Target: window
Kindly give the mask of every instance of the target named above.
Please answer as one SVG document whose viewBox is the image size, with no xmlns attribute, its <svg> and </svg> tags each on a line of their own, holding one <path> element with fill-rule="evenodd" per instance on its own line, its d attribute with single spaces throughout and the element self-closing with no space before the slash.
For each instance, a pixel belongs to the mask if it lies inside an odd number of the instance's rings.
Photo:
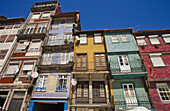
<svg viewBox="0 0 170 111">
<path fill-rule="evenodd" d="M 167 44 L 170 43 L 170 34 L 163 34 L 162 36 L 166 44 L 167 42 Z"/>
<path fill-rule="evenodd" d="M 4 42 L 7 36 L 8 35 L 4 35 L 0 37 L 0 42 Z"/>
<path fill-rule="evenodd" d="M 105 85 L 103 81 L 93 81 L 92 84 L 93 84 L 92 88 L 93 86 L 92 90 L 93 88 L 93 103 L 106 103 L 106 96 L 105 89 Z"/>
<path fill-rule="evenodd" d="M 107 69 L 106 64 L 105 54 L 95 54 L 95 66 L 96 70 L 106 70 Z"/>
<path fill-rule="evenodd" d="M 138 45 L 141 46 L 147 45 L 145 40 L 145 36 L 138 36 L 136 37 Z"/>
<path fill-rule="evenodd" d="M 13 42 L 13 41 L 15 37 L 15 35 L 9 35 L 8 40 L 7 38 L 6 42 Z"/>
<path fill-rule="evenodd" d="M 77 54 L 77 59 L 76 70 L 87 70 L 87 55 L 85 54 Z"/>
<path fill-rule="evenodd" d="M 9 64 L 7 70 L 5 74 L 5 76 L 15 75 L 17 72 L 18 74 L 20 62 L 16 61 L 12 62 L 9 62 Z"/>
<path fill-rule="evenodd" d="M 102 40 L 101 33 L 97 33 L 95 34 L 94 35 L 94 42 L 97 43 L 102 43 Z"/>
<path fill-rule="evenodd" d="M 15 28 L 20 28 L 21 26 L 21 24 L 20 23 L 16 23 L 14 27 Z"/>
<path fill-rule="evenodd" d="M 80 37 L 80 44 L 87 44 L 87 34 L 81 34 Z"/>
<path fill-rule="evenodd" d="M 127 35 L 123 34 L 121 36 L 122 42 L 128 42 L 128 38 Z"/>
<path fill-rule="evenodd" d="M 58 78 L 57 86 L 56 91 L 59 92 L 67 92 L 67 75 L 59 75 Z"/>
<path fill-rule="evenodd" d="M 121 55 L 117 57 L 119 58 L 118 59 L 121 72 L 131 72 L 130 63 L 129 65 L 128 57 L 125 55 Z"/>
<path fill-rule="evenodd" d="M 52 61 L 52 54 L 48 53 L 45 54 L 44 52 L 43 57 L 42 65 L 50 65 Z"/>
<path fill-rule="evenodd" d="M 138 107 L 138 103 L 136 97 L 136 96 L 133 85 L 134 84 L 130 83 L 128 84 L 123 84 L 123 89 L 125 97 L 127 109 L 132 109 L 133 108 Z"/>
<path fill-rule="evenodd" d="M 29 45 L 29 42 L 27 41 L 23 41 L 21 40 L 18 44 L 16 50 L 16 52 L 26 52 L 27 49 Z"/>
<path fill-rule="evenodd" d="M 64 34 L 64 39 L 63 44 L 65 44 L 65 39 L 66 41 L 67 39 L 68 43 L 73 43 L 73 39 L 72 34 Z"/>
<path fill-rule="evenodd" d="M 0 28 L 0 30 L 5 29 L 6 25 L 1 25 Z"/>
<path fill-rule="evenodd" d="M 60 53 L 60 58 L 61 56 L 60 60 L 60 64 L 65 64 L 69 62 L 70 60 L 70 53 Z"/>
<path fill-rule="evenodd" d="M 118 39 L 117 35 L 111 35 L 112 44 L 113 43 L 115 43 L 119 42 Z"/>
<path fill-rule="evenodd" d="M 4 59 L 8 51 L 9 50 L 0 50 L 0 59 Z"/>
<path fill-rule="evenodd" d="M 73 27 L 73 24 L 74 20 L 67 20 L 66 27 Z"/>
<path fill-rule="evenodd" d="M 34 63 L 33 61 L 24 61 L 22 70 L 21 75 L 26 75 L 31 74 L 33 69 Z"/>
<path fill-rule="evenodd" d="M 35 25 L 28 25 L 30 26 L 26 26 L 28 27 L 26 28 L 24 33 L 26 34 L 30 34 L 34 33 L 35 27 Z"/>
<path fill-rule="evenodd" d="M 33 14 L 31 19 L 39 19 L 40 15 L 40 13 L 35 13 Z"/>
<path fill-rule="evenodd" d="M 154 67 L 164 67 L 165 65 L 161 57 L 161 54 L 159 53 L 157 54 L 150 54 L 150 58 Z"/>
<path fill-rule="evenodd" d="M 25 91 L 14 91 L 13 96 L 9 105 L 8 111 L 20 111 L 21 109 L 22 104 L 25 96 Z"/>
<path fill-rule="evenodd" d="M 29 51 L 39 51 L 39 50 L 41 46 L 41 40 L 39 39 L 32 39 L 32 41 L 29 48 Z"/>
<path fill-rule="evenodd" d="M 169 102 L 170 100 L 170 91 L 168 86 L 167 83 L 156 83 L 158 93 L 162 102 Z"/>
<path fill-rule="evenodd" d="M 40 75 L 37 82 L 36 91 L 46 91 L 47 84 L 48 76 L 46 75 Z"/>
<path fill-rule="evenodd" d="M 36 30 L 36 33 L 44 33 L 46 29 L 46 25 L 44 24 L 39 24 Z"/>
<path fill-rule="evenodd" d="M 152 45 L 155 45 L 160 44 L 160 43 L 158 39 L 158 35 L 151 35 L 149 36 L 148 36 L 150 41 Z"/>
<path fill-rule="evenodd" d="M 0 107 L 3 108 L 5 102 L 8 94 L 8 91 L 0 91 Z"/>
<path fill-rule="evenodd" d="M 52 25 L 52 29 L 59 29 L 60 22 L 58 21 L 53 21 Z"/>
<path fill-rule="evenodd" d="M 42 16 L 42 19 L 46 19 L 50 17 L 50 12 L 44 12 Z"/>
<path fill-rule="evenodd" d="M 14 24 L 11 24 L 7 25 L 6 29 L 12 29 L 13 25 Z"/>
<path fill-rule="evenodd" d="M 89 82 L 87 81 L 78 81 L 77 84 L 76 98 L 76 103 L 89 103 Z"/>
<path fill-rule="evenodd" d="M 57 43 L 57 36 L 59 35 L 50 35 L 48 41 L 48 45 L 56 45 Z"/>
</svg>

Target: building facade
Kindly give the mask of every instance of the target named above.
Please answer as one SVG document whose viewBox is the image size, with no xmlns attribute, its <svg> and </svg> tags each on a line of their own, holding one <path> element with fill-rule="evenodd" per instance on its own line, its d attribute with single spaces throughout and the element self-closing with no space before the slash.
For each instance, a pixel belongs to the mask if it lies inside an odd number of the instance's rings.
<svg viewBox="0 0 170 111">
<path fill-rule="evenodd" d="M 132 34 L 132 29 L 117 29 L 115 30 L 105 30 L 105 34 L 104 35 L 105 37 L 106 47 L 108 58 L 108 63 L 110 67 L 111 79 L 110 87 L 111 93 L 112 102 L 114 106 L 114 110 L 127 110 L 132 109 L 136 107 L 141 106 L 151 109 L 150 101 L 149 100 L 145 87 L 144 81 L 147 74 L 147 72 L 139 55 L 139 51 L 134 38 Z"/>
<path fill-rule="evenodd" d="M 50 111 L 56 111 L 56 109 L 60 111 L 68 111 L 69 109 L 69 99 L 71 92 L 71 84 L 70 84 L 72 76 L 71 73 L 73 65 L 74 48 L 74 44 L 73 27 L 74 26 L 75 31 L 80 29 L 79 12 L 71 12 L 67 13 L 61 13 L 52 17 L 52 19 L 48 35 L 45 39 L 44 45 L 41 47 L 43 48 L 42 55 L 39 60 L 39 64 L 37 66 L 39 74 L 39 76 L 34 89 L 33 91 L 31 103 L 29 110 L 30 111 L 46 111 L 50 108 Z"/>
<path fill-rule="evenodd" d="M 71 107 L 72 111 L 111 111 L 110 96 L 108 82 L 109 74 L 108 67 L 105 50 L 104 43 L 104 31 L 100 30 L 98 31 L 84 31 L 76 32 L 76 38 L 74 44 L 74 57 L 73 62 L 74 60 L 74 68 L 72 73 L 73 77 L 77 84 L 74 84 L 72 88 L 72 92 Z"/>
<path fill-rule="evenodd" d="M 136 41 L 138 44 L 139 50 L 144 61 L 146 67 L 149 74 L 149 83 L 150 87 L 149 88 L 149 92 L 152 98 L 156 108 L 159 111 L 168 111 L 170 108 L 170 95 L 169 97 L 170 89 L 169 90 L 170 82 L 170 44 L 169 46 L 170 40 L 170 29 L 166 29 L 162 30 L 151 30 L 139 31 L 134 33 Z"/>
<path fill-rule="evenodd" d="M 17 66 L 11 64 L 16 64 L 12 62 L 9 62 L 17 42 L 17 33 L 19 29 L 23 26 L 25 20 L 26 19 L 22 17 L 18 18 L 7 18 L 3 16 L 0 16 L 0 79 L 0 110 L 4 110 L 12 111 L 14 102 L 16 102 L 16 104 L 18 104 L 16 109 L 24 109 L 26 104 L 27 103 L 22 101 L 26 99 L 25 98 L 26 96 L 24 92 L 20 93 L 19 88 L 24 87 L 18 84 L 17 84 L 15 80 L 19 70 Z M 21 95 L 18 100 L 14 99 L 19 96 L 16 94 L 21 94 Z"/>
</svg>

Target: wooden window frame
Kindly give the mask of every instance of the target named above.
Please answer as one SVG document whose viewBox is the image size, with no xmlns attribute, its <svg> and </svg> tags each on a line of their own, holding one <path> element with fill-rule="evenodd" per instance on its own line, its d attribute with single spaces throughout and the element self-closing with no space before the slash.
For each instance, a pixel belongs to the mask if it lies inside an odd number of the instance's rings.
<svg viewBox="0 0 170 111">
<path fill-rule="evenodd" d="M 88 69 L 88 54 L 86 53 L 77 53 L 76 56 L 76 70 L 79 71 L 87 71 Z M 83 62 L 82 63 L 83 59 L 83 56 L 86 56 L 86 67 L 84 67 L 82 66 Z M 78 56 L 82 56 L 80 58 L 80 67 L 77 67 L 77 62 Z"/>
<path fill-rule="evenodd" d="M 89 102 L 89 81 L 78 81 L 76 87 L 76 103 L 78 104 L 87 103 L 88 105 Z M 87 85 L 88 87 L 87 86 L 88 91 L 88 95 L 85 95 L 88 97 L 84 97 L 84 93 L 85 85 Z M 79 85 L 81 85 L 81 95 L 80 93 L 81 97 L 79 97 L 77 96 L 78 90 Z"/>
<path fill-rule="evenodd" d="M 106 57 L 105 53 L 94 53 L 94 64 L 95 70 L 107 70 L 107 66 Z M 102 61 L 101 54 L 104 54 L 105 60 L 105 66 L 102 66 Z M 99 62 L 100 66 L 97 66 L 96 63 L 96 55 L 99 54 Z"/>
</svg>

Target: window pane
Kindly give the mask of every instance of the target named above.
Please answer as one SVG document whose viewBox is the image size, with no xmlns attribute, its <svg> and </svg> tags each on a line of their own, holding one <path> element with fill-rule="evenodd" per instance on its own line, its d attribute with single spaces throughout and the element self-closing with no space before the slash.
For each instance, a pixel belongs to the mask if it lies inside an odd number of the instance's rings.
<svg viewBox="0 0 170 111">
<path fill-rule="evenodd" d="M 7 36 L 1 36 L 0 38 L 0 42 L 4 42 Z"/>
<path fill-rule="evenodd" d="M 7 42 L 12 42 L 15 37 L 15 35 L 10 35 L 7 40 Z"/>
<path fill-rule="evenodd" d="M 153 65 L 155 67 L 165 66 L 165 65 L 161 57 L 162 56 L 152 56 L 150 57 Z"/>
<path fill-rule="evenodd" d="M 6 55 L 7 51 L 8 50 L 0 50 L 0 59 L 4 59 Z"/>
</svg>

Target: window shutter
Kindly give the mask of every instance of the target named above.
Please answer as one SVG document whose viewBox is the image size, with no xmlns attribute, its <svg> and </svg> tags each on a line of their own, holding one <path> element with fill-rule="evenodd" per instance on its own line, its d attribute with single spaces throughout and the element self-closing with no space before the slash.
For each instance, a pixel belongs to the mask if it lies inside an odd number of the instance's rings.
<svg viewBox="0 0 170 111">
<path fill-rule="evenodd" d="M 118 39 L 117 35 L 111 35 L 112 44 L 113 43 L 119 42 Z"/>
<path fill-rule="evenodd" d="M 170 34 L 163 34 L 162 36 L 165 42 L 166 43 L 170 43 Z"/>
<path fill-rule="evenodd" d="M 24 66 L 22 70 L 32 70 L 33 68 L 33 64 L 24 64 Z"/>
<path fill-rule="evenodd" d="M 24 42 L 19 42 L 16 49 L 17 52 L 24 51 L 26 51 L 27 46 L 28 45 L 24 44 Z"/>
<path fill-rule="evenodd" d="M 165 65 L 160 55 L 158 54 L 159 55 L 154 54 L 156 55 L 153 54 L 150 54 L 150 56 L 152 63 L 154 67 L 158 67 L 165 66 Z"/>
<path fill-rule="evenodd" d="M 10 64 L 7 70 L 6 75 L 10 75 L 14 74 L 14 72 L 18 67 L 20 65 L 14 65 Z"/>
<path fill-rule="evenodd" d="M 81 66 L 81 60 L 80 56 L 77 56 L 77 67 L 80 68 Z"/>
<path fill-rule="evenodd" d="M 150 41 L 152 45 L 160 44 L 159 40 L 158 39 L 158 35 L 152 35 L 148 36 Z"/>
<path fill-rule="evenodd" d="M 82 61 L 82 67 L 86 67 L 86 61 L 87 63 L 86 59 L 86 56 L 83 56 Z"/>
<path fill-rule="evenodd" d="M 40 13 L 38 14 L 34 14 L 31 19 L 39 19 L 40 15 Z"/>
<path fill-rule="evenodd" d="M 103 54 L 101 54 L 101 57 L 102 67 L 105 67 L 106 66 L 105 55 Z"/>
<path fill-rule="evenodd" d="M 99 54 L 95 54 L 96 60 L 96 66 L 99 67 L 100 65 L 100 55 Z"/>
<path fill-rule="evenodd" d="M 137 39 L 137 42 L 139 46 L 146 45 L 147 45 L 145 39 Z"/>
</svg>

